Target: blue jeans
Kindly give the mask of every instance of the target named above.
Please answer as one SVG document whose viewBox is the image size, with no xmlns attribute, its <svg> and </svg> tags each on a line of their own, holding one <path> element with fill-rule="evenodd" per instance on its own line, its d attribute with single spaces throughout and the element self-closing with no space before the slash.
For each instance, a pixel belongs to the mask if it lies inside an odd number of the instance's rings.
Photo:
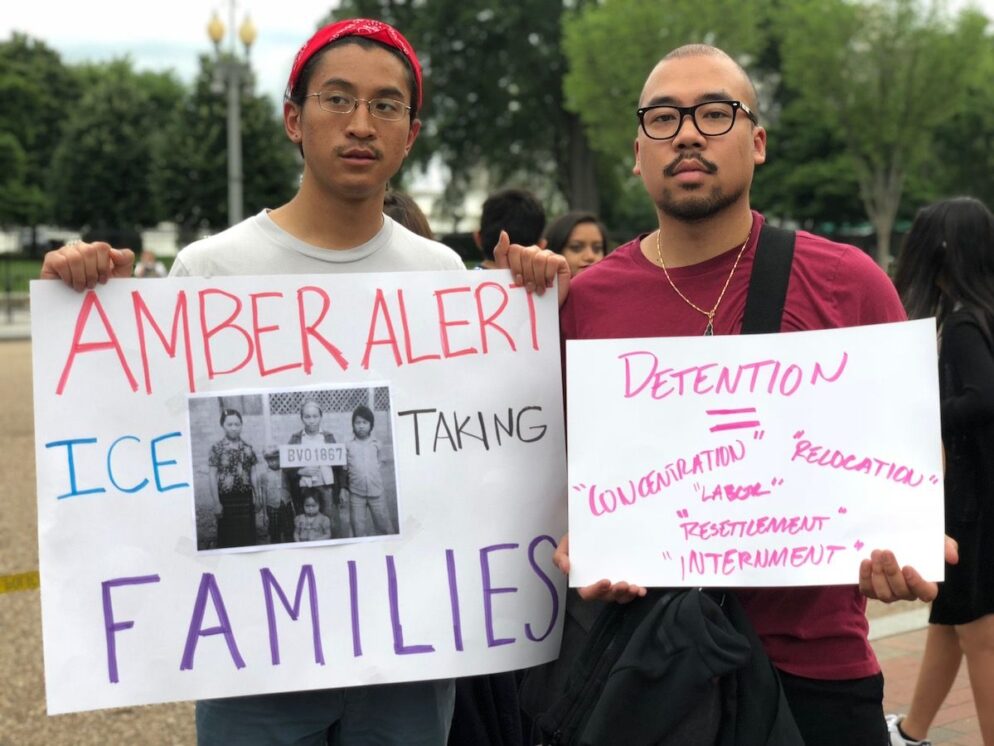
<svg viewBox="0 0 994 746">
<path fill-rule="evenodd" d="M 198 746 L 259 745 L 369 746 L 445 746 L 451 721 L 454 703 L 454 682 L 450 679 L 322 690 L 315 690 L 198 701 L 195 706 Z"/>
</svg>

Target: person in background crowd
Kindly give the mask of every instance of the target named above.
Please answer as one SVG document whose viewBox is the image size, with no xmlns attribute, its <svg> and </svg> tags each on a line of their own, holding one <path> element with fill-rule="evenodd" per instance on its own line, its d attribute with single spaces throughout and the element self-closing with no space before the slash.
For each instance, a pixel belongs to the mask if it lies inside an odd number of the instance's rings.
<svg viewBox="0 0 994 746">
<path fill-rule="evenodd" d="M 950 690 L 965 655 L 977 714 L 984 743 L 994 744 L 994 572 L 994 415 L 994 215 L 977 199 L 958 197 L 924 207 L 918 213 L 904 243 L 895 271 L 895 283 L 911 319 L 936 317 L 939 334 L 939 373 L 945 466 L 944 483 L 946 532 L 959 543 L 959 562 L 945 568 L 945 578 L 932 605 L 924 654 L 909 713 L 887 717 L 892 746 L 928 745 L 927 732 Z"/>
<path fill-rule="evenodd" d="M 384 213 L 414 233 L 428 239 L 434 238 L 428 219 L 413 198 L 406 193 L 393 190 L 387 190 L 384 200 Z"/>
<path fill-rule="evenodd" d="M 474 233 L 474 240 L 483 257 L 480 267 L 487 269 L 495 269 L 494 252 L 502 231 L 506 232 L 511 243 L 526 245 L 545 245 L 541 238 L 546 219 L 545 211 L 538 199 L 530 192 L 524 189 L 508 188 L 491 194 L 485 201 L 482 208 L 479 230 Z"/>
<path fill-rule="evenodd" d="M 607 253 L 608 241 L 606 229 L 592 213 L 574 211 L 565 214 L 556 219 L 546 228 L 545 235 L 546 248 L 565 257 L 573 277 L 582 271 L 602 260 Z"/>
<path fill-rule="evenodd" d="M 162 262 L 158 260 L 154 252 L 146 249 L 141 252 L 139 263 L 135 266 L 134 275 L 137 278 L 158 278 L 165 277 L 167 273 L 166 267 Z"/>
</svg>

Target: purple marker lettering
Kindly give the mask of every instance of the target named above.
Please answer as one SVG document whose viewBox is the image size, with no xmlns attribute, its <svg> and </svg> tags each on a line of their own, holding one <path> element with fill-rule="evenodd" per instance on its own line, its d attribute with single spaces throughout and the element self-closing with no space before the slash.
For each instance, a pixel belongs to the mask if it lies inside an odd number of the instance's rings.
<svg viewBox="0 0 994 746">
<path fill-rule="evenodd" d="M 534 642 L 539 642 L 545 639 L 552 631 L 558 618 L 559 610 L 559 593 L 555 584 L 536 562 L 535 551 L 539 544 L 546 541 L 552 545 L 553 552 L 558 545 L 552 536 L 542 535 L 532 540 L 528 548 L 529 563 L 533 570 L 549 591 L 552 603 L 552 607 L 549 623 L 544 633 L 538 636 L 534 636 L 530 622 L 525 624 L 525 634 L 528 639 Z"/>
<path fill-rule="evenodd" d="M 158 575 L 123 577 L 101 582 L 102 590 L 102 600 L 107 652 L 107 658 L 109 681 L 113 683 L 119 683 L 118 667 L 116 649 L 116 633 L 121 630 L 133 628 L 134 624 L 132 620 L 118 622 L 114 619 L 111 595 L 111 589 L 116 587 L 160 582 L 160 578 Z"/>
<path fill-rule="evenodd" d="M 354 657 L 359 657 L 363 655 L 362 651 L 359 616 L 358 595 L 358 586 L 356 562 L 352 560 L 347 561 L 349 580 L 350 603 L 351 617 L 351 626 L 353 646 L 353 653 Z"/>
<path fill-rule="evenodd" d="M 461 616 L 460 611 L 454 554 L 453 549 L 445 549 L 448 581 L 450 597 L 450 606 L 452 618 L 454 642 L 457 651 L 463 651 L 464 648 L 461 627 Z"/>
<path fill-rule="evenodd" d="M 480 550 L 480 560 L 483 585 L 483 597 L 485 621 L 488 647 L 494 647 L 514 643 L 516 638 L 496 638 L 493 628 L 493 614 L 491 596 L 502 593 L 516 593 L 518 589 L 514 587 L 493 587 L 492 583 L 489 560 L 489 553 L 497 551 L 515 549 L 519 546 L 516 542 L 506 544 L 499 544 L 485 547 Z"/>
<path fill-rule="evenodd" d="M 434 652 L 435 648 L 430 644 L 411 645 L 404 645 L 403 630 L 400 618 L 396 572 L 395 564 L 393 555 L 386 555 L 386 560 L 388 579 L 388 592 L 395 653 L 399 655 L 416 654 Z"/>
<path fill-rule="evenodd" d="M 181 662 L 180 670 L 192 670 L 196 648 L 200 637 L 220 634 L 224 636 L 228 649 L 237 669 L 245 668 L 245 663 L 239 652 L 223 600 L 213 574 L 203 573 L 198 591 Z M 208 594 L 210 597 L 219 621 L 218 627 L 203 628 L 204 616 Z"/>
<path fill-rule="evenodd" d="M 294 601 L 291 605 L 285 593 L 273 575 L 269 568 L 263 567 L 260 571 L 265 597 L 272 664 L 279 665 L 280 660 L 278 636 L 273 599 L 274 589 L 292 620 L 297 621 L 300 615 L 305 584 L 307 585 L 312 628 L 315 662 L 321 665 L 325 665 L 320 630 L 319 613 L 313 565 L 301 565 Z"/>
</svg>

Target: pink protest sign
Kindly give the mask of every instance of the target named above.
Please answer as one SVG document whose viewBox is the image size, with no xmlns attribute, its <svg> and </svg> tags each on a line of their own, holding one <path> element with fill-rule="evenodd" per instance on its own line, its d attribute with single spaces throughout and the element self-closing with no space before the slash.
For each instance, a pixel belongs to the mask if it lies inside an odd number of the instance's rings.
<svg viewBox="0 0 994 746">
<path fill-rule="evenodd" d="M 874 548 L 893 549 L 901 563 L 914 565 L 928 580 L 943 578 L 942 470 L 934 321 L 925 321 L 777 335 L 582 341 L 567 342 L 569 475 L 570 585 L 583 586 L 604 578 L 650 586 L 767 586 L 855 584 L 860 561 Z"/>
</svg>

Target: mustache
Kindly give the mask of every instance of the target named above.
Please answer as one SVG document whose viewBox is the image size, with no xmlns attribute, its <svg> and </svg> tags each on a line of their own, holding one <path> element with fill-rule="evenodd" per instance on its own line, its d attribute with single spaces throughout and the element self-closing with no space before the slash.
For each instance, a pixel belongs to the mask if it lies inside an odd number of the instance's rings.
<svg viewBox="0 0 994 746">
<path fill-rule="evenodd" d="M 683 155 L 679 156 L 666 166 L 663 170 L 664 175 L 672 177 L 676 175 L 675 169 L 684 161 L 692 160 L 701 164 L 710 175 L 716 173 L 718 169 L 717 165 L 698 154 L 691 154 L 689 155 Z"/>
</svg>

